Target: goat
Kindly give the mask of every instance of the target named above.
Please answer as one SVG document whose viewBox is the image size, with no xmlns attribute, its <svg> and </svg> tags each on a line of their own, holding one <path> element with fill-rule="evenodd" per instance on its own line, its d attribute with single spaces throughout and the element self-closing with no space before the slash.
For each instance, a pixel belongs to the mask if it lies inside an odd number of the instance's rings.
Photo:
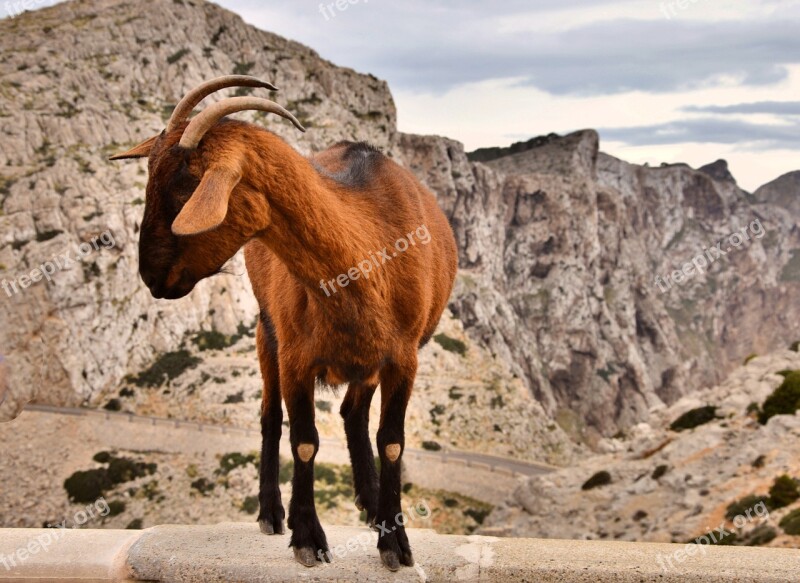
<svg viewBox="0 0 800 583">
<path fill-rule="evenodd" d="M 243 109 L 277 113 L 305 131 L 293 115 L 274 102 L 250 96 L 228 98 L 211 105 L 187 122 L 188 115 L 203 98 L 222 88 L 237 86 L 276 88 L 249 76 L 227 76 L 203 83 L 178 103 L 164 131 L 112 159 L 148 157 L 149 175 L 139 244 L 141 277 L 155 298 L 175 299 L 187 295 L 199 281 L 215 274 L 243 246 L 247 270 L 260 310 L 256 339 L 263 380 L 259 525 L 265 534 L 284 534 L 284 514 L 278 479 L 283 400 L 287 408 L 294 468 L 288 522 L 295 559 L 307 567 L 332 557 L 314 505 L 314 462 L 319 446 L 314 403 L 315 382 L 348 385 L 341 409 L 352 464 L 357 507 L 366 510 L 367 520 L 381 530 L 377 545 L 384 564 L 393 571 L 414 561 L 404 526 L 399 521 L 405 414 L 416 373 L 418 349 L 430 339 L 446 306 L 457 270 L 457 249 L 451 228 L 435 199 L 411 173 L 365 144 L 342 142 L 307 160 L 275 134 L 251 124 L 222 118 Z M 368 430 L 370 403 L 380 383 L 381 410 L 377 442 L 381 464 L 378 477 Z"/>
</svg>

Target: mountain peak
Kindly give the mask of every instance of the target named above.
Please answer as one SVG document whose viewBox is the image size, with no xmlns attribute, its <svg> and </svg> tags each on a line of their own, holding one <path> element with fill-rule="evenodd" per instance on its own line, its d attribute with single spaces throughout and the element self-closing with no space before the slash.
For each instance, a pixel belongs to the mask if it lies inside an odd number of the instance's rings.
<svg viewBox="0 0 800 583">
<path fill-rule="evenodd" d="M 723 159 L 720 159 L 712 163 L 705 165 L 698 169 L 701 172 L 709 176 L 715 180 L 723 182 L 731 182 L 735 184 L 736 180 L 730 172 L 727 161 Z"/>
</svg>

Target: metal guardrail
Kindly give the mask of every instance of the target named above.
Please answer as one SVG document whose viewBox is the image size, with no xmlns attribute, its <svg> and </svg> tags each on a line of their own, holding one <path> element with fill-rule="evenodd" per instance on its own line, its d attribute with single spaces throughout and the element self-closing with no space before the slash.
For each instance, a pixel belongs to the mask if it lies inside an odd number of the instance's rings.
<svg viewBox="0 0 800 583">
<path fill-rule="evenodd" d="M 538 475 L 559 469 L 545 464 L 527 462 L 510 458 L 449 449 L 439 452 L 408 448 L 405 455 L 411 455 L 418 460 L 426 458 L 435 460 L 442 464 L 452 463 L 478 470 L 499 473 L 513 477 Z M 135 414 L 93 409 L 57 407 L 47 405 L 27 404 L 25 410 L 55 414 L 103 418 L 107 421 L 118 420 L 125 420 L 130 423 L 137 423 L 168 427 L 178 429 L 183 428 L 203 432 L 212 432 L 224 435 L 239 435 L 247 438 L 260 434 L 260 429 L 216 425 L 180 419 L 135 415 Z M 320 442 L 342 446 L 340 440 L 333 438 L 320 438 Z"/>
</svg>

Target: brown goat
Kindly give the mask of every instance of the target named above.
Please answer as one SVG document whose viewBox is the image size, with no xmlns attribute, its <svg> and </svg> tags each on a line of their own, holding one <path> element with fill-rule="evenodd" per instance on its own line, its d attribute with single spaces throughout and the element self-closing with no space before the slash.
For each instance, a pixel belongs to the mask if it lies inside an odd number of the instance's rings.
<svg viewBox="0 0 800 583">
<path fill-rule="evenodd" d="M 247 270 L 261 310 L 256 339 L 263 380 L 259 523 L 264 534 L 283 534 L 283 513 L 278 478 L 283 399 L 288 412 L 294 469 L 288 524 L 296 559 L 308 567 L 331 557 L 314 505 L 314 460 L 319 446 L 314 403 L 315 382 L 349 385 L 341 409 L 352 463 L 357 507 L 366 509 L 368 521 L 379 529 L 378 546 L 383 563 L 392 571 L 414 562 L 400 514 L 401 462 L 404 446 L 404 419 L 417 368 L 417 350 L 431 337 L 446 305 L 457 269 L 456 247 L 450 226 L 432 194 L 410 173 L 365 144 L 343 142 L 307 160 L 277 136 L 254 125 L 221 119 L 245 108 L 277 113 L 303 128 L 291 114 L 273 102 L 252 97 L 229 98 L 208 107 L 187 124 L 185 120 L 194 107 L 211 92 L 230 86 L 274 87 L 251 77 L 228 76 L 205 83 L 183 98 L 163 132 L 113 159 L 149 157 L 149 177 L 140 240 L 140 274 L 154 297 L 171 299 L 186 296 L 201 279 L 214 275 L 244 245 Z M 382 470 L 377 474 L 368 431 L 369 406 L 379 383 L 381 387 L 381 414 L 377 440 Z"/>
</svg>

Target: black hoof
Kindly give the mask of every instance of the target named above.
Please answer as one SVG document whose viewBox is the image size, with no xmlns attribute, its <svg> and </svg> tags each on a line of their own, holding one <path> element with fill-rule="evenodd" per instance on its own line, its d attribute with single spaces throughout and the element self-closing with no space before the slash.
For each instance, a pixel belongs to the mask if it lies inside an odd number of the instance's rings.
<svg viewBox="0 0 800 583">
<path fill-rule="evenodd" d="M 325 534 L 316 515 L 313 511 L 290 513 L 289 526 L 293 531 L 290 544 L 293 549 L 295 558 L 298 562 L 308 567 L 312 566 L 318 562 L 331 562 L 331 556 Z"/>
<path fill-rule="evenodd" d="M 260 511 L 258 517 L 258 521 L 261 532 L 268 535 L 281 534 L 285 534 L 284 522 L 285 512 L 282 505 L 279 491 L 275 491 L 267 495 L 260 493 Z"/>
<path fill-rule="evenodd" d="M 407 536 L 404 528 L 401 526 L 396 530 L 389 533 L 383 532 L 378 540 L 378 546 L 382 562 L 389 570 L 394 571 L 398 570 L 401 565 L 410 566 L 414 566 L 414 561 Z"/>
<path fill-rule="evenodd" d="M 383 563 L 390 571 L 395 571 L 399 570 L 400 566 L 400 561 L 397 553 L 391 550 L 384 550 L 380 552 L 380 556 Z"/>
<path fill-rule="evenodd" d="M 263 534 L 272 535 L 276 534 L 281 535 L 285 533 L 284 524 L 282 520 L 274 524 L 267 520 L 260 520 L 258 521 L 260 529 Z"/>
<path fill-rule="evenodd" d="M 294 548 L 294 554 L 295 560 L 301 564 L 307 567 L 312 567 L 316 565 L 317 559 L 312 548 L 307 547 L 303 548 Z"/>
</svg>

